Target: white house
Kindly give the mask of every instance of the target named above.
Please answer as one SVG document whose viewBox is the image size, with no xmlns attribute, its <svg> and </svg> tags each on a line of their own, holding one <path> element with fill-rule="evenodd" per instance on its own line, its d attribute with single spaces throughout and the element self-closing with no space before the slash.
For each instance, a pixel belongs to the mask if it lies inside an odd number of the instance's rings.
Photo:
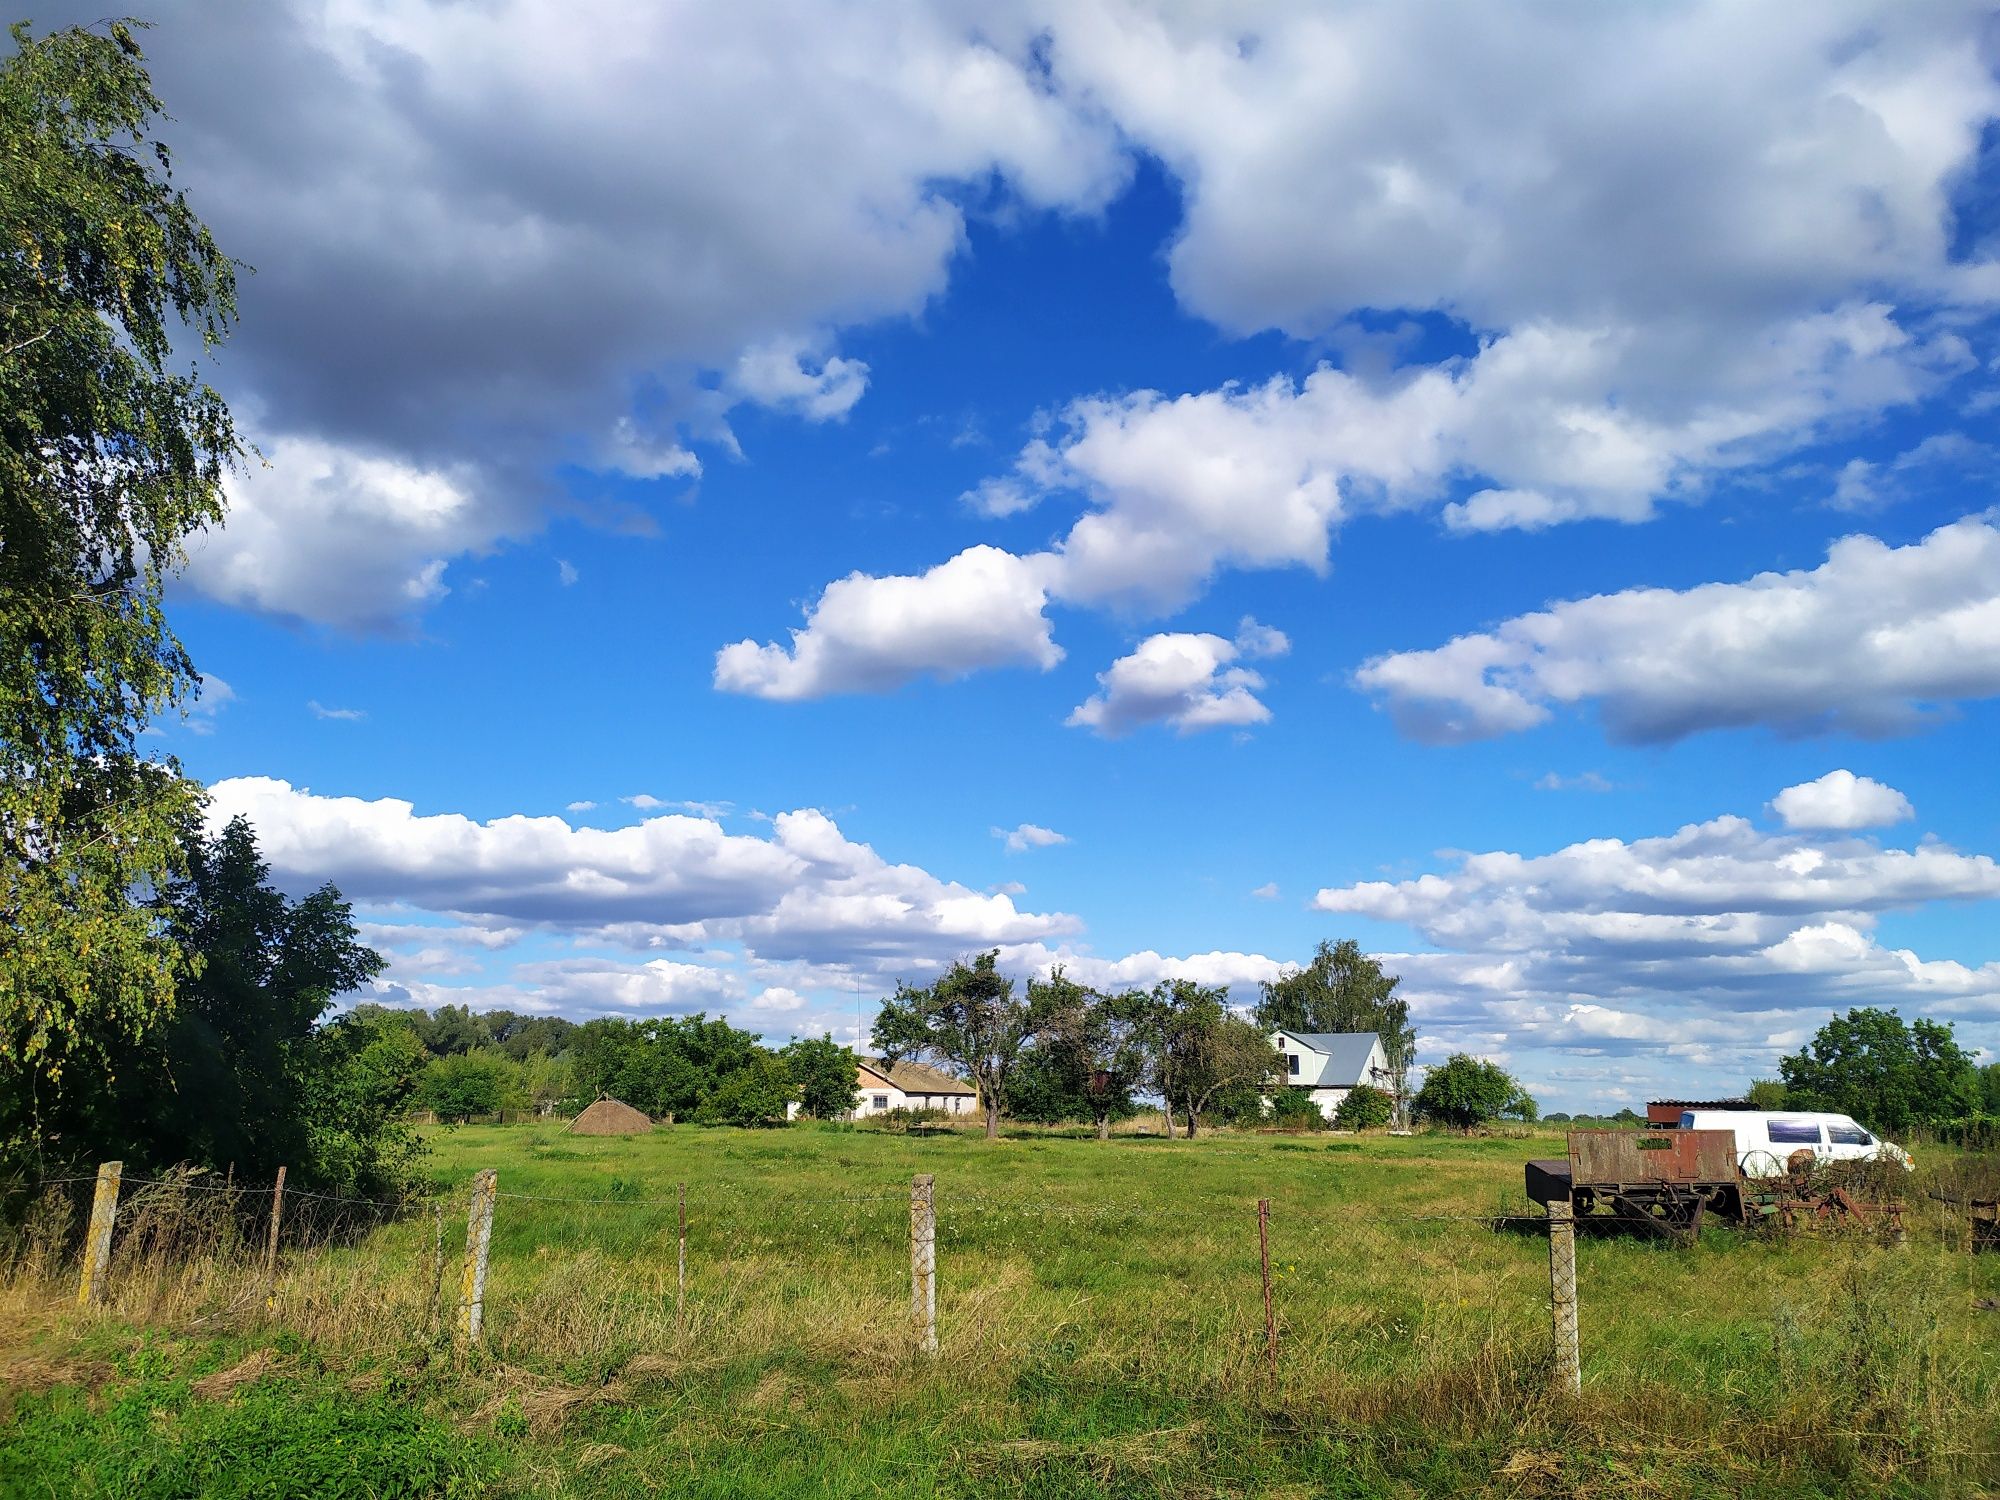
<svg viewBox="0 0 2000 1500">
<path fill-rule="evenodd" d="M 1330 1121 L 1352 1088 L 1365 1083 L 1392 1093 L 1393 1080 L 1386 1055 L 1377 1033 L 1297 1033 L 1280 1030 L 1271 1034 L 1272 1045 L 1285 1055 L 1286 1081 L 1291 1088 L 1305 1090 Z"/>
<path fill-rule="evenodd" d="M 929 1066 L 905 1060 L 890 1064 L 877 1057 L 859 1057 L 857 1073 L 858 1104 L 852 1117 L 858 1119 L 898 1109 L 940 1109 L 952 1114 L 972 1114 L 977 1108 L 977 1092 L 971 1085 Z"/>
</svg>

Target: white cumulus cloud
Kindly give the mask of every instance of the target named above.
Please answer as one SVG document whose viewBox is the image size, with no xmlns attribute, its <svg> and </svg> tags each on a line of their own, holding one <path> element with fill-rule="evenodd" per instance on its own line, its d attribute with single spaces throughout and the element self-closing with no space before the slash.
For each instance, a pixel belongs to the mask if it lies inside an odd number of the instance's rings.
<svg viewBox="0 0 2000 1500">
<path fill-rule="evenodd" d="M 1021 853 L 1032 849 L 1058 846 L 1070 842 L 1067 836 L 1051 829 L 1030 823 L 1023 823 L 1012 829 L 991 828 L 992 836 L 1001 839 L 1006 853 Z"/>
<path fill-rule="evenodd" d="M 1047 670 L 1063 659 L 1044 611 L 1047 595 L 1042 562 L 985 545 L 972 547 L 921 575 L 878 577 L 856 573 L 827 586 L 788 646 L 745 640 L 726 647 L 715 656 L 714 681 L 718 689 L 778 700 L 812 699 L 834 693 L 884 691 L 925 675 L 948 679 L 993 666 L 1025 665 Z"/>
<path fill-rule="evenodd" d="M 1148 638 L 1097 677 L 1103 689 L 1074 710 L 1066 723 L 1089 728 L 1106 737 L 1118 737 L 1150 724 L 1165 723 L 1183 734 L 1219 727 L 1240 727 L 1266 722 L 1271 713 L 1255 693 L 1265 685 L 1260 673 L 1234 664 L 1240 657 L 1273 656 L 1290 650 L 1286 635 L 1246 617 L 1234 641 L 1206 633 L 1163 633 Z"/>
<path fill-rule="evenodd" d="M 1981 516 L 1943 526 L 1915 544 L 1896 548 L 1861 534 L 1837 541 L 1820 567 L 1680 590 L 1644 588 L 1560 603 L 1437 647 L 1377 657 L 1357 672 L 1357 684 L 1382 696 L 1403 732 L 1425 741 L 1456 742 L 1492 737 L 1542 724 L 1557 707 L 1593 702 L 1613 739 L 1661 743 L 1707 729 L 1759 726 L 1787 735 L 1832 731 L 1877 735 L 1907 732 L 1956 702 L 2000 695 L 2000 527 Z"/>
<path fill-rule="evenodd" d="M 1786 788 L 1773 799 L 1771 806 L 1788 829 L 1849 830 L 1888 826 L 1914 817 L 1914 809 L 1903 793 L 1882 783 L 1839 768 L 1815 780 Z"/>
</svg>

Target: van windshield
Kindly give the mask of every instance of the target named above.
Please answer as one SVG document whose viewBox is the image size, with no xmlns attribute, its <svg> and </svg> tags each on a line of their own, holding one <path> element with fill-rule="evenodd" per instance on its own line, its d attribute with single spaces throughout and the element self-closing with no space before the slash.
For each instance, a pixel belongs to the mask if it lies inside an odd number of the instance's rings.
<svg viewBox="0 0 2000 1500">
<path fill-rule="evenodd" d="M 1817 1145 L 1820 1141 L 1819 1125 L 1815 1121 L 1792 1119 L 1773 1119 L 1768 1122 L 1768 1140 L 1774 1144 L 1802 1144 Z"/>
</svg>

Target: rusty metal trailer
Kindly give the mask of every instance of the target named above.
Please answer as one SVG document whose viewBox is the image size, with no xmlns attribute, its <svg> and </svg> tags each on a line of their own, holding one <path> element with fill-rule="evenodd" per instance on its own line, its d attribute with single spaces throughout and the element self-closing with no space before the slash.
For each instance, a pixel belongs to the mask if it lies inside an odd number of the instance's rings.
<svg viewBox="0 0 2000 1500">
<path fill-rule="evenodd" d="M 1602 1209 L 1618 1219 L 1674 1238 L 1693 1239 L 1709 1209 L 1740 1220 L 1743 1204 L 1734 1133 L 1727 1130 L 1610 1130 L 1570 1131 L 1566 1158 L 1529 1161 L 1526 1165 L 1527 1196 L 1545 1206 L 1566 1200 L 1579 1218 Z"/>
</svg>

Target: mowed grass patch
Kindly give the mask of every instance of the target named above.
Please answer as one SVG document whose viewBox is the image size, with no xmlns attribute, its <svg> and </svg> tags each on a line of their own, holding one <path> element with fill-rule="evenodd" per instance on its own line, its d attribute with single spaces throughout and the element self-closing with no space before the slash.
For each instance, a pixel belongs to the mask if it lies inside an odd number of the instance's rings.
<svg viewBox="0 0 2000 1500">
<path fill-rule="evenodd" d="M 1993 1265 L 1952 1249 L 1960 1225 L 1915 1215 L 1904 1246 L 1848 1236 L 1775 1241 L 1712 1231 L 1696 1249 L 1587 1234 L 1577 1246 L 1586 1392 L 1575 1404 L 1549 1394 L 1547 1243 L 1532 1225 L 1494 1228 L 1493 1216 L 1526 1214 L 1520 1163 L 1560 1151 L 1560 1138 L 1320 1138 L 1217 1134 L 1192 1141 L 1025 1133 L 990 1144 L 971 1132 L 911 1137 L 812 1126 L 762 1134 L 678 1127 L 632 1138 L 576 1138 L 544 1125 L 433 1131 L 445 1246 L 445 1302 L 455 1295 L 471 1173 L 499 1172 L 484 1347 L 455 1362 L 433 1301 L 438 1218 L 422 1209 L 350 1246 L 288 1257 L 270 1308 L 244 1318 L 228 1269 L 149 1282 L 144 1265 L 116 1266 L 111 1306 L 96 1315 L 49 1314 L 64 1289 L 17 1278 L 7 1296 L 42 1321 L 38 1351 L 117 1353 L 143 1331 L 235 1316 L 249 1340 L 284 1334 L 326 1365 L 469 1444 L 484 1464 L 465 1481 L 492 1495 L 1104 1495 L 1976 1493 L 1994 1477 L 2000 1366 L 1979 1300 L 2000 1294 Z M 936 1177 L 941 1354 L 918 1355 L 908 1325 L 908 1185 L 917 1171 Z M 102 1381 L 79 1380 L 24 1408 L 34 1426 L 113 1422 Z M 1267 1369 L 1255 1204 L 1269 1198 L 1279 1362 Z M 677 1285 L 678 1183 L 688 1184 L 690 1284 Z M 322 1387 L 304 1379 L 272 1388 L 309 1402 Z"/>
</svg>

